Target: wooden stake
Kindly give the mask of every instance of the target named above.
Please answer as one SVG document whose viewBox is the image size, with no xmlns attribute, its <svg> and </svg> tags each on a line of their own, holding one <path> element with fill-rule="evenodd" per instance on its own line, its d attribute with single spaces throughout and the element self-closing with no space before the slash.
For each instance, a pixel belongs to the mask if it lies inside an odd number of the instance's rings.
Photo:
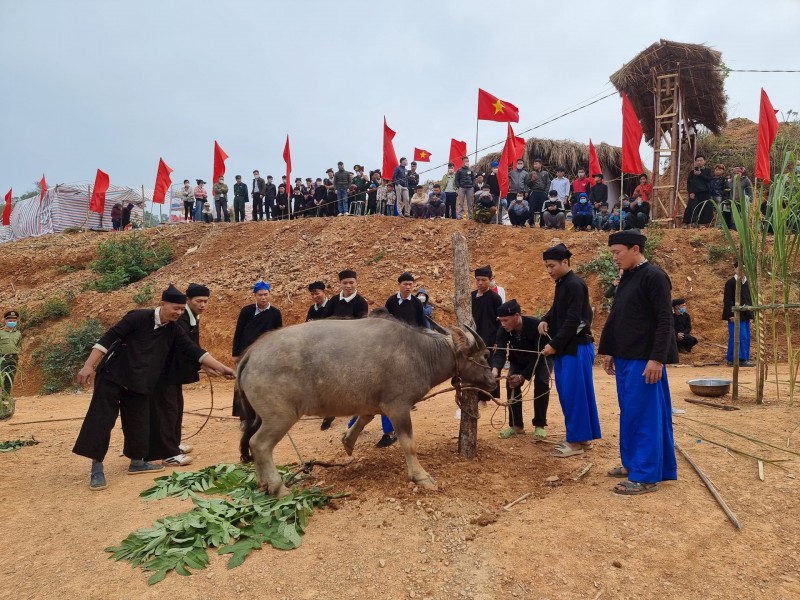
<svg viewBox="0 0 800 600">
<path fill-rule="evenodd" d="M 593 463 L 587 463 L 572 479 L 574 480 L 572 481 L 577 481 L 584 477 L 591 469 L 593 467 Z"/>
<path fill-rule="evenodd" d="M 512 502 L 504 506 L 502 509 L 503 510 L 507 511 L 512 507 L 517 504 L 527 499 L 531 494 L 530 492 L 524 494 Z"/>
<path fill-rule="evenodd" d="M 673 445 L 693 468 L 727 516 L 736 529 L 741 529 L 741 525 L 738 519 L 722 498 L 712 482 L 710 480 L 700 468 L 680 446 L 677 442 Z"/>
<path fill-rule="evenodd" d="M 735 406 L 721 404 L 703 400 L 688 398 L 684 398 L 684 401 L 694 404 L 705 406 L 722 410 L 731 411 L 740 410 L 740 408 Z"/>
</svg>

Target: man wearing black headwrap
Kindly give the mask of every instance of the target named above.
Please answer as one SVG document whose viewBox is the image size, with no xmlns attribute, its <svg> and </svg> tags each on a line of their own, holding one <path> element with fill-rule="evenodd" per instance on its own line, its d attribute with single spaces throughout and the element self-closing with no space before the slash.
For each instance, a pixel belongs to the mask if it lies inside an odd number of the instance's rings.
<svg viewBox="0 0 800 600">
<path fill-rule="evenodd" d="M 326 288 L 325 283 L 321 281 L 315 281 L 308 285 L 308 290 L 311 296 L 313 303 L 309 308 L 306 319 L 306 322 L 324 319 L 327 305 L 329 298 L 325 292 Z"/>
<path fill-rule="evenodd" d="M 615 376 L 620 409 L 620 452 L 622 465 L 609 471 L 610 476 L 628 478 L 613 488 L 618 494 L 633 495 L 657 491 L 661 481 L 677 479 L 677 467 L 673 440 L 671 399 L 665 364 L 679 362 L 671 304 L 671 282 L 664 271 L 648 262 L 643 253 L 646 238 L 637 228 L 611 234 L 608 242 L 615 264 L 623 270 L 612 307 L 601 336 L 598 352 L 603 356 L 603 365 L 606 372 Z"/>
<path fill-rule="evenodd" d="M 90 490 L 101 490 L 107 487 L 103 469 L 103 461 L 108 450 L 112 430 L 117 418 L 121 414 L 124 439 L 124 455 L 131 459 L 128 474 L 150 473 L 162 471 L 164 467 L 144 460 L 149 454 L 149 403 L 146 398 L 154 390 L 171 350 L 184 355 L 212 375 L 223 375 L 230 379 L 235 377 L 234 371 L 218 361 L 192 341 L 186 332 L 174 323 L 184 312 L 186 296 L 171 284 L 162 294 L 159 308 L 131 311 L 103 335 L 94 347 L 77 377 L 79 385 L 87 384 L 99 362 L 92 399 L 73 450 L 77 454 L 92 459 Z"/>
<path fill-rule="evenodd" d="M 397 319 L 415 327 L 426 328 L 426 322 L 422 303 L 416 296 L 412 295 L 414 283 L 414 278 L 412 274 L 405 272 L 398 277 L 398 283 L 399 291 L 387 299 L 385 307 L 388 312 Z"/>
<path fill-rule="evenodd" d="M 593 382 L 594 345 L 591 330 L 593 315 L 586 282 L 571 270 L 570 261 L 572 254 L 564 244 L 558 244 L 543 253 L 544 264 L 549 275 L 557 283 L 552 308 L 543 316 L 539 328 L 540 334 L 549 336 L 549 340 L 542 351 L 545 356 L 554 356 L 554 367 L 555 381 L 565 421 L 566 441 L 555 448 L 553 455 L 562 458 L 579 455 L 593 448 L 593 440 L 601 438 L 601 432 Z"/>
<path fill-rule="evenodd" d="M 471 309 L 476 330 L 484 342 L 487 348 L 492 352 L 494 347 L 498 330 L 497 311 L 502 303 L 500 296 L 490 288 L 493 275 L 491 265 L 476 268 L 474 272 L 477 289 L 471 292 Z M 498 382 L 496 389 L 492 391 L 493 397 L 500 398 L 500 387 Z M 486 405 L 486 401 L 481 401 L 482 406 Z"/>
</svg>

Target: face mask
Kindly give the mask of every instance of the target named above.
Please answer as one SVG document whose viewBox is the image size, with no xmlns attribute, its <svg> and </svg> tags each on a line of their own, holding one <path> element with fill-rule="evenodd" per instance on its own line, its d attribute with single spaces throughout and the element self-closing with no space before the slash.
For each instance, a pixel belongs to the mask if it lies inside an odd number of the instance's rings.
<svg viewBox="0 0 800 600">
<path fill-rule="evenodd" d="M 17 326 L 17 322 L 15 321 L 7 321 L 6 323 L 7 327 L 11 328 L 15 328 Z"/>
<path fill-rule="evenodd" d="M 581 198 L 580 201 L 581 204 L 583 204 L 587 203 L 587 199 L 585 198 Z"/>
<path fill-rule="evenodd" d="M 685 314 L 686 312 L 686 307 L 681 307 L 679 310 L 679 311 L 681 314 Z"/>
</svg>

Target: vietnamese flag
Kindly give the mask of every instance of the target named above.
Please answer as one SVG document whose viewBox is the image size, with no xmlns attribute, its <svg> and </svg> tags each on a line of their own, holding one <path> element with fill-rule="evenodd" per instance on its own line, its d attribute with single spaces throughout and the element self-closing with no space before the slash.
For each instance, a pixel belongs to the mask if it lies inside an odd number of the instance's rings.
<svg viewBox="0 0 800 600">
<path fill-rule="evenodd" d="M 603 171 L 600 165 L 596 150 L 590 137 L 589 144 L 589 175 L 592 180 L 590 186 L 595 184 L 593 179 L 595 174 L 599 174 L 602 176 Z"/>
<path fill-rule="evenodd" d="M 160 158 L 158 167 L 156 180 L 152 200 L 153 203 L 163 204 L 165 201 L 165 195 L 171 184 L 170 174 L 174 171 L 163 160 L 163 158 Z"/>
<path fill-rule="evenodd" d="M 778 132 L 779 123 L 775 115 L 776 113 L 763 87 L 761 91 L 760 109 L 758 129 L 757 153 L 755 173 L 755 178 L 761 178 L 765 183 L 769 183 L 771 178 L 770 150 Z"/>
<path fill-rule="evenodd" d="M 383 140 L 383 149 L 382 178 L 385 180 L 392 180 L 393 172 L 399 163 L 393 144 L 393 140 L 397 132 L 390 129 L 384 115 Z"/>
<path fill-rule="evenodd" d="M 623 91 L 622 96 L 623 130 L 622 141 L 622 165 L 621 169 L 622 173 L 632 173 L 639 174 L 643 172 L 643 167 L 639 150 L 643 134 L 641 125 L 634 109 L 627 95 Z"/>
<path fill-rule="evenodd" d="M 526 147 L 526 143 L 523 137 L 513 136 L 513 131 L 510 132 L 513 137 L 513 149 L 514 147 L 513 160 L 509 164 L 511 168 L 515 168 L 516 161 L 519 159 L 524 159 L 524 154 Z M 510 130 L 510 124 L 509 127 Z"/>
<path fill-rule="evenodd" d="M 283 152 L 283 158 L 286 164 L 286 178 L 287 186 L 291 186 L 291 176 L 292 166 L 290 148 L 289 135 L 287 134 L 285 145 Z M 286 189 L 287 196 L 291 196 L 291 189 Z"/>
<path fill-rule="evenodd" d="M 47 184 L 45 177 L 44 173 L 39 183 L 40 189 L 40 202 L 44 197 L 48 189 Z"/>
<path fill-rule="evenodd" d="M 2 215 L 2 226 L 10 226 L 10 218 L 12 206 L 12 187 L 5 196 L 5 204 Z"/>
<path fill-rule="evenodd" d="M 99 169 L 97 169 L 96 178 L 90 201 L 89 210 L 98 213 L 102 215 L 104 213 L 105 203 L 105 196 L 109 186 L 109 175 Z"/>
<path fill-rule="evenodd" d="M 467 155 L 467 145 L 465 141 L 460 141 L 455 139 L 451 139 L 448 163 L 453 163 L 457 170 L 461 165 L 462 158 Z"/>
<path fill-rule="evenodd" d="M 214 146 L 214 160 L 212 186 L 217 183 L 219 176 L 225 175 L 225 161 L 228 157 L 228 156 L 215 140 Z"/>
<path fill-rule="evenodd" d="M 414 150 L 414 156 L 413 160 L 417 162 L 430 162 L 430 158 L 431 154 L 426 150 L 419 149 L 415 147 Z"/>
<path fill-rule="evenodd" d="M 478 120 L 487 120 L 501 122 L 519 122 L 519 111 L 517 107 L 509 102 L 501 100 L 479 88 L 478 99 Z"/>
</svg>

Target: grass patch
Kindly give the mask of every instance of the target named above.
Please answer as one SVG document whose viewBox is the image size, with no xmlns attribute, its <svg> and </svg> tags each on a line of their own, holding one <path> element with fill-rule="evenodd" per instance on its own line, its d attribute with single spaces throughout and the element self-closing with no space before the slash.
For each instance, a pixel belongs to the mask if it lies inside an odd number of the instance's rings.
<svg viewBox="0 0 800 600">
<path fill-rule="evenodd" d="M 656 251 L 662 240 L 663 236 L 663 232 L 661 227 L 659 224 L 651 222 L 643 233 L 646 235 L 646 241 L 644 251 L 645 257 L 651 262 L 655 264 L 659 263 Z"/>
<path fill-rule="evenodd" d="M 51 394 L 61 391 L 71 386 L 75 388 L 75 375 L 87 358 L 93 346 L 105 330 L 98 319 L 88 319 L 78 326 L 68 328 L 62 339 L 46 341 L 33 355 L 34 361 L 42 365 L 43 377 L 41 394 Z"/>
<path fill-rule="evenodd" d="M 25 323 L 25 327 L 34 327 L 47 321 L 57 319 L 70 314 L 69 302 L 73 299 L 70 294 L 66 298 L 56 297 L 47 298 L 38 310 L 29 315 L 26 314 L 26 319 L 20 321 Z"/>
<path fill-rule="evenodd" d="M 61 265 L 56 268 L 56 272 L 62 274 L 68 274 L 76 272 L 80 269 L 72 265 Z"/>
<path fill-rule="evenodd" d="M 134 234 L 128 235 L 115 235 L 111 240 L 98 244 L 97 259 L 88 266 L 101 277 L 87 284 L 85 288 L 103 292 L 107 292 L 117 290 L 129 284 L 140 280 L 169 263 L 173 256 L 173 250 L 169 243 L 163 241 L 158 244 L 148 242 L 145 236 Z"/>
<path fill-rule="evenodd" d="M 604 291 L 611 285 L 618 274 L 619 268 L 614 264 L 611 252 L 607 249 L 603 249 L 598 256 L 588 263 L 576 267 L 576 272 L 583 275 L 590 274 L 596 274 L 598 282 Z"/>
<path fill-rule="evenodd" d="M 153 300 L 154 296 L 154 291 L 151 284 L 148 283 L 143 286 L 140 291 L 134 294 L 132 298 L 134 302 L 138 305 L 144 305 L 149 303 Z"/>
<path fill-rule="evenodd" d="M 695 236 L 689 240 L 689 244 L 694 248 L 699 248 L 704 247 L 705 243 L 702 237 L 698 236 Z"/>
<path fill-rule="evenodd" d="M 708 254 L 708 262 L 733 261 L 735 254 L 733 247 L 729 244 L 719 244 L 710 243 L 706 247 Z"/>
<path fill-rule="evenodd" d="M 385 257 L 386 253 L 386 252 L 385 248 L 381 248 L 367 263 L 368 265 L 372 265 L 376 264 Z"/>
</svg>

